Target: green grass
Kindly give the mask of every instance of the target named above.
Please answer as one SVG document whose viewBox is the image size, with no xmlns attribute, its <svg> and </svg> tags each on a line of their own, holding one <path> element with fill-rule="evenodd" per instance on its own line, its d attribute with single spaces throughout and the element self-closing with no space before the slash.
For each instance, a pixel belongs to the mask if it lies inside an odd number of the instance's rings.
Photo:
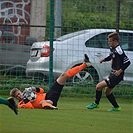
<svg viewBox="0 0 133 133">
<path fill-rule="evenodd" d="M 91 110 L 86 109 L 86 105 L 90 104 L 94 100 L 91 98 L 75 98 L 61 97 L 58 103 L 59 110 L 54 110 L 32 109 L 19 109 L 19 115 L 17 116 L 10 110 L 9 110 L 7 106 L 1 105 L 0 106 L 0 132 L 3 133 L 132 133 L 133 131 L 133 105 L 132 100 L 122 99 L 117 99 L 119 103 L 122 108 L 122 112 L 107 112 L 107 111 L 111 106 L 107 99 L 103 98 L 101 101 L 100 107 L 99 109 Z"/>
</svg>

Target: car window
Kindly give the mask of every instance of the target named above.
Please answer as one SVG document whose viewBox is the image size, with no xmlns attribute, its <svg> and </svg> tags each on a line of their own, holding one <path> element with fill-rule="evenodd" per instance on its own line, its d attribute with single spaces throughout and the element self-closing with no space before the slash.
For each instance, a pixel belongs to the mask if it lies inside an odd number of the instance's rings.
<svg viewBox="0 0 133 133">
<path fill-rule="evenodd" d="M 121 32 L 119 33 L 120 37 L 120 44 L 123 50 L 133 51 L 133 33 L 123 33 Z"/>
<path fill-rule="evenodd" d="M 109 33 L 103 33 L 95 36 L 85 42 L 85 46 L 87 47 L 102 48 L 109 48 L 108 43 L 108 41 L 107 36 L 112 32 L 107 32 Z M 133 33 L 125 33 L 121 32 L 119 33 L 120 35 L 120 40 L 119 42 L 123 50 L 133 51 Z"/>
<path fill-rule="evenodd" d="M 87 30 L 83 30 L 81 31 L 75 32 L 68 34 L 62 36 L 57 38 L 56 41 L 63 41 L 77 36 L 84 34 L 88 32 Z"/>
<path fill-rule="evenodd" d="M 128 45 L 128 49 L 129 51 L 133 51 L 133 33 L 131 34 L 129 34 Z"/>
<path fill-rule="evenodd" d="M 107 38 L 108 34 L 112 33 L 110 32 L 106 33 L 102 33 L 93 37 L 85 42 L 85 46 L 88 47 L 101 48 L 109 48 L 108 43 L 108 39 Z"/>
</svg>

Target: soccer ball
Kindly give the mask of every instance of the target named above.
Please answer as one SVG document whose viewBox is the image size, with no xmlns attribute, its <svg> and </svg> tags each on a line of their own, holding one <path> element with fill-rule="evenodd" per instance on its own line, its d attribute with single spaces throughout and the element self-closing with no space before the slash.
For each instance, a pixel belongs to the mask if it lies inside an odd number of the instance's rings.
<svg viewBox="0 0 133 133">
<path fill-rule="evenodd" d="M 34 101 L 36 98 L 36 94 L 33 90 L 33 92 L 28 92 L 27 99 L 30 101 Z"/>
</svg>

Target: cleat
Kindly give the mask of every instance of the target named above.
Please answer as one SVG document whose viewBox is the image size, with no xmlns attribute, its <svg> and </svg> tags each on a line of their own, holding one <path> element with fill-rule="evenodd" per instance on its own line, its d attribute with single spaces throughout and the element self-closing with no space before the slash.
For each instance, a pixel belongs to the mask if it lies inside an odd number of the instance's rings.
<svg viewBox="0 0 133 133">
<path fill-rule="evenodd" d="M 54 106 L 44 106 L 44 109 L 47 110 L 58 110 L 58 108 Z"/>
<path fill-rule="evenodd" d="M 121 108 L 119 107 L 114 108 L 116 107 L 112 107 L 112 108 L 108 110 L 108 112 L 112 112 L 121 111 Z"/>
<path fill-rule="evenodd" d="M 84 54 L 84 63 L 88 66 L 92 66 L 91 61 L 90 63 L 89 58 L 87 54 Z"/>
<path fill-rule="evenodd" d="M 96 104 L 95 102 L 87 106 L 85 107 L 89 109 L 99 108 L 99 104 Z"/>
<path fill-rule="evenodd" d="M 9 108 L 10 108 L 14 111 L 17 116 L 18 112 L 18 108 L 14 100 L 14 98 L 10 97 L 9 99 L 8 97 L 9 104 Z"/>
</svg>

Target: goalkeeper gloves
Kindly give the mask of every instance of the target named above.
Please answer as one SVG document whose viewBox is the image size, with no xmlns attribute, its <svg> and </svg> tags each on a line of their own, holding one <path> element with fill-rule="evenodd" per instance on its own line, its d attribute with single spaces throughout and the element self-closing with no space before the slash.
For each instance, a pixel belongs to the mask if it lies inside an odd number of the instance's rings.
<svg viewBox="0 0 133 133">
<path fill-rule="evenodd" d="M 28 88 L 26 88 L 24 89 L 30 92 L 36 91 L 36 87 L 32 86 Z"/>
<path fill-rule="evenodd" d="M 28 100 L 26 90 L 24 90 L 21 96 L 21 99 L 25 102 L 23 103 L 27 103 L 31 100 Z"/>
</svg>

